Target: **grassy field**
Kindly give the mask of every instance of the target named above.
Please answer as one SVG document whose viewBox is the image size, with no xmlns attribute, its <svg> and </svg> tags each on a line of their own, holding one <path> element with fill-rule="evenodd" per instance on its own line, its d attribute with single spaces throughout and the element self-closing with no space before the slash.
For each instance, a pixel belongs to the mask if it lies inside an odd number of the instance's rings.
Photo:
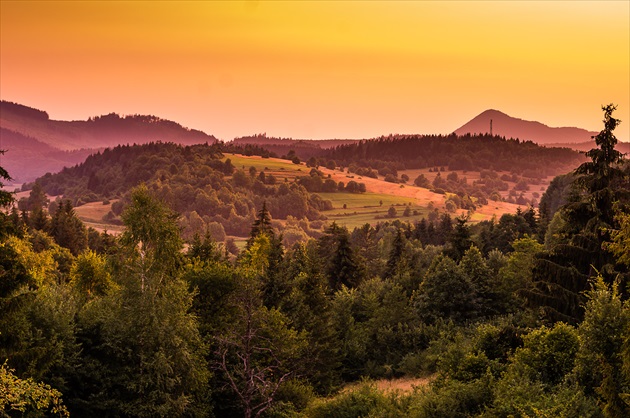
<svg viewBox="0 0 630 418">
<path fill-rule="evenodd" d="M 116 235 L 122 232 L 123 228 L 121 225 L 117 225 L 106 223 L 103 218 L 111 209 L 111 204 L 117 200 L 113 200 L 108 204 L 104 204 L 101 202 L 93 202 L 82 205 L 75 208 L 75 212 L 80 219 L 89 227 L 93 228 L 100 232 L 105 230 L 109 233 Z"/>
<path fill-rule="evenodd" d="M 535 197 L 538 201 L 548 186 L 553 177 L 541 178 L 540 185 L 530 184 L 529 186 L 529 190 L 523 193 L 525 198 L 530 200 Z M 421 174 L 423 174 L 427 179 L 432 182 L 438 174 L 437 172 L 429 172 L 428 168 L 424 169 L 399 170 L 399 177 L 403 174 L 407 174 L 410 179 L 409 183 L 413 185 L 413 181 Z M 476 171 L 470 171 L 454 170 L 457 174 L 459 178 L 467 178 L 468 185 L 480 179 L 480 172 Z M 509 190 L 498 192 L 503 198 L 507 198 L 509 194 Z M 510 190 L 515 187 L 516 182 L 507 181 Z M 451 171 L 441 172 L 441 176 L 447 176 Z M 511 173 L 503 172 L 498 172 L 499 176 Z M 537 199 L 534 195 L 534 192 L 538 194 Z"/>
<path fill-rule="evenodd" d="M 434 380 L 435 376 L 427 376 L 429 377 L 414 378 L 406 377 L 395 379 L 381 379 L 373 381 L 378 390 L 386 392 L 394 392 L 396 391 L 406 393 L 413 392 L 415 388 L 424 387 L 428 385 Z M 347 384 L 342 390 L 342 392 L 352 392 L 362 385 L 362 382 Z"/>
<path fill-rule="evenodd" d="M 318 193 L 323 199 L 330 200 L 333 204 L 333 210 L 323 212 L 330 222 L 333 221 L 350 229 L 361 226 L 367 223 L 373 224 L 379 221 L 398 219 L 413 222 L 427 216 L 428 211 L 427 207 L 419 206 L 414 198 L 409 197 L 375 193 L 367 193 L 362 194 L 342 193 Z M 398 213 L 394 218 L 387 218 L 388 209 L 393 205 Z M 407 217 L 402 216 L 407 205 L 413 215 Z M 413 214 L 415 210 L 416 215 Z"/>
<path fill-rule="evenodd" d="M 299 164 L 295 164 L 290 161 L 276 158 L 263 158 L 259 156 L 245 156 L 237 154 L 224 154 L 223 162 L 229 158 L 234 166 L 238 169 L 244 169 L 247 173 L 251 166 L 259 172 L 263 171 L 267 174 L 272 174 L 279 181 L 286 179 L 291 182 L 297 177 L 308 175 L 311 169 L 307 167 L 304 163 Z"/>
</svg>

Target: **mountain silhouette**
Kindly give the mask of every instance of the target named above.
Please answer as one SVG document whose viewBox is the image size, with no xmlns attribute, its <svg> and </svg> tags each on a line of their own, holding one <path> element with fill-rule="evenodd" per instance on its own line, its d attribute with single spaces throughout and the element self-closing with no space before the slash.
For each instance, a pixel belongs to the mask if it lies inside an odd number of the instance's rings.
<svg viewBox="0 0 630 418">
<path fill-rule="evenodd" d="M 550 127 L 542 123 L 534 121 L 529 121 L 513 117 L 494 109 L 490 109 L 483 112 L 453 132 L 459 135 L 469 134 L 481 134 L 490 133 L 490 121 L 492 121 L 492 134 L 509 138 L 517 138 L 521 140 L 529 140 L 541 145 L 547 145 L 572 144 L 588 142 L 593 142 L 591 137 L 597 135 L 598 132 L 590 131 L 575 127 Z"/>
<path fill-rule="evenodd" d="M 217 142 L 216 138 L 201 131 L 186 128 L 175 122 L 150 115 L 135 115 L 121 116 L 115 113 L 99 116 L 79 121 L 63 121 L 51 120 L 46 112 L 18 104 L 6 101 L 0 101 L 0 127 L 28 136 L 53 147 L 64 151 L 90 148 L 95 149 L 110 147 L 122 144 L 141 144 L 151 142 L 170 142 L 186 145 Z"/>
<path fill-rule="evenodd" d="M 217 142 L 216 138 L 201 131 L 186 128 L 177 123 L 154 116 L 140 115 L 121 116 L 114 113 L 94 117 L 84 121 L 63 121 L 51 120 L 46 112 L 19 104 L 0 100 L 0 149 L 7 151 L 0 159 L 2 166 L 6 168 L 16 183 L 28 182 L 49 172 L 53 173 L 59 171 L 65 166 L 71 166 L 83 161 L 88 155 L 108 147 L 124 144 L 142 144 L 150 142 L 171 142 L 184 145 Z"/>
</svg>

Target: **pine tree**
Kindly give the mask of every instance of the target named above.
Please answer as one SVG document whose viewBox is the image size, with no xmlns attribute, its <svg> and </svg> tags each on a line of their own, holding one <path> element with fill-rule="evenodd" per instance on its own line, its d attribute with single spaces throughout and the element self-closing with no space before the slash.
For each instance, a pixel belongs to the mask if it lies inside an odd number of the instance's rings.
<svg viewBox="0 0 630 418">
<path fill-rule="evenodd" d="M 69 249 L 73 255 L 77 255 L 87 248 L 87 231 L 81 220 L 77 217 L 70 201 L 66 200 L 65 202 L 60 201 L 58 208 L 51 220 L 50 225 L 50 233 L 57 243 L 61 246 Z M 31 224 L 33 224 L 33 216 L 39 212 L 36 210 L 31 217 Z"/>
<path fill-rule="evenodd" d="M 4 180 L 8 181 L 12 180 L 12 179 L 8 172 L 4 168 L 0 166 L 0 208 L 4 208 L 9 206 L 14 202 L 13 194 L 2 189 L 4 185 L 2 182 Z M 0 150 L 0 155 L 3 155 L 5 152 L 5 150 Z"/>
<path fill-rule="evenodd" d="M 595 148 L 585 154 L 592 159 L 578 167 L 575 171 L 576 176 L 568 203 L 559 209 L 566 222 L 563 236 L 567 236 L 568 240 L 561 242 L 549 251 L 540 254 L 533 270 L 534 288 L 524 291 L 530 306 L 540 307 L 549 319 L 575 323 L 581 320 L 584 311 L 583 306 L 586 301 L 583 292 L 588 289 L 589 278 L 600 272 L 609 283 L 621 273 L 616 268 L 613 256 L 602 249 L 610 239 L 608 229 L 615 226 L 614 209 L 614 202 L 623 198 L 629 191 L 627 182 L 623 180 L 623 173 L 617 165 L 622 162 L 622 154 L 613 148 L 618 141 L 612 132 L 620 122 L 611 116 L 616 106 L 610 105 L 604 107 L 604 129 L 594 138 L 599 148 Z M 621 274 L 620 278 L 627 279 L 627 274 Z"/>
<path fill-rule="evenodd" d="M 257 217 L 252 226 L 250 234 L 250 237 L 247 242 L 247 249 L 252 244 L 254 239 L 258 236 L 262 234 L 267 234 L 271 239 L 274 235 L 274 233 L 271 224 L 271 216 L 266 206 L 266 202 L 263 202 L 263 205 L 260 211 L 258 212 Z"/>
<path fill-rule="evenodd" d="M 393 242 L 391 251 L 390 251 L 385 270 L 383 277 L 387 279 L 391 279 L 395 275 L 399 268 L 399 265 L 404 261 L 405 239 L 401 228 L 398 228 Z"/>
<path fill-rule="evenodd" d="M 327 234 L 320 239 L 318 244 L 320 257 L 324 266 L 323 268 L 329 281 L 331 289 L 336 290 L 340 289 L 342 285 L 349 287 L 353 287 L 359 284 L 361 278 L 361 274 L 358 262 L 350 241 L 349 234 L 345 227 L 340 227 L 334 222 L 325 232 Z"/>
</svg>

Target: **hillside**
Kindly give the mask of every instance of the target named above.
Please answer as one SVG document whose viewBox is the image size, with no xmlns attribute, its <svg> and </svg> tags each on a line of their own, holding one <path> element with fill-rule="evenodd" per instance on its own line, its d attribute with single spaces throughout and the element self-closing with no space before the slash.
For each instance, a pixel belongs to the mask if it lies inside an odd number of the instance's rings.
<svg viewBox="0 0 630 418">
<path fill-rule="evenodd" d="M 81 162 L 89 155 L 97 150 L 84 149 L 68 151 L 63 151 L 53 147 L 38 140 L 4 128 L 0 128 L 0 148 L 7 151 L 1 158 L 1 164 L 11 175 L 13 182 L 20 184 L 31 181 L 40 176 L 48 172 L 56 172 L 67 166 L 68 167 L 72 166 Z"/>
<path fill-rule="evenodd" d="M 224 158 L 219 146 L 203 144 L 188 146 L 170 143 L 151 143 L 139 145 L 121 145 L 89 156 L 83 163 L 63 170 L 56 174 L 48 174 L 36 180 L 48 195 L 59 196 L 70 199 L 76 207 L 93 202 L 107 202 L 116 199 L 121 199 L 120 203 L 111 206 L 112 213 L 106 213 L 107 221 L 116 222 L 132 188 L 142 183 L 146 184 L 152 191 L 182 216 L 182 226 L 188 238 L 195 232 L 203 234 L 208 227 L 217 233 L 216 240 L 224 241 L 225 234 L 236 236 L 247 236 L 256 212 L 265 202 L 274 219 L 286 219 L 291 216 L 297 219 L 319 220 L 323 217 L 319 211 L 331 208 L 330 204 L 319 197 L 308 193 L 301 185 L 243 167 L 235 167 L 229 158 Z M 296 166 L 290 162 L 284 161 L 285 166 Z M 33 184 L 26 184 L 23 189 L 30 189 Z"/>
<path fill-rule="evenodd" d="M 243 147 L 248 145 L 252 145 L 264 148 L 276 156 L 281 156 L 286 155 L 293 150 L 298 157 L 305 160 L 312 157 L 320 157 L 324 155 L 327 150 L 342 145 L 355 144 L 360 140 L 343 139 L 312 140 L 304 139 L 280 138 L 268 137 L 263 134 L 249 136 L 239 137 L 228 143 L 237 146 Z"/>
<path fill-rule="evenodd" d="M 200 131 L 186 128 L 175 122 L 148 115 L 136 115 L 120 116 L 115 113 L 91 118 L 85 121 L 61 121 L 51 120 L 46 112 L 6 101 L 0 101 L 0 127 L 34 138 L 50 146 L 61 150 L 92 149 L 111 147 L 121 144 L 140 144 L 154 141 L 171 142 L 187 145 L 206 142 L 215 143 L 217 138 Z"/>
<path fill-rule="evenodd" d="M 541 145 L 548 144 L 567 144 L 583 142 L 588 142 L 595 143 L 590 138 L 598 133 L 574 127 L 550 127 L 542 123 L 534 121 L 529 121 L 513 117 L 494 109 L 490 109 L 483 112 L 453 132 L 458 135 L 473 134 L 486 134 L 490 133 L 490 122 L 492 119 L 492 134 L 509 138 L 517 138 L 521 140 L 529 140 Z"/>
<path fill-rule="evenodd" d="M 582 152 L 586 152 L 596 147 L 596 146 L 593 140 L 590 141 L 577 143 L 554 143 L 544 145 L 547 147 L 565 147 Z M 618 142 L 615 148 L 620 152 L 626 154 L 630 154 L 630 143 L 626 142 Z"/>
<path fill-rule="evenodd" d="M 7 151 L 2 160 L 16 183 L 28 182 L 49 172 L 53 173 L 82 161 L 91 153 L 121 144 L 141 144 L 155 141 L 172 142 L 187 145 L 199 143 L 214 143 L 217 139 L 200 131 L 188 129 L 174 122 L 152 116 L 134 115 L 122 117 L 114 113 L 103 116 L 98 116 L 85 121 L 61 121 L 51 120 L 46 112 L 26 106 L 5 101 L 0 101 L 0 148 Z"/>
<path fill-rule="evenodd" d="M 542 177 L 566 173 L 584 161 L 584 157 L 577 152 L 566 148 L 549 148 L 540 146 L 530 141 L 511 140 L 489 135 L 466 135 L 460 136 L 453 134 L 448 136 L 422 135 L 391 136 L 338 147 L 327 153 L 326 157 L 346 166 L 353 163 L 358 166 L 376 169 L 383 169 L 387 166 L 391 169 L 418 169 L 432 167 L 447 167 L 452 170 L 468 170 L 476 171 L 485 170 L 506 171 L 533 177 Z"/>
</svg>

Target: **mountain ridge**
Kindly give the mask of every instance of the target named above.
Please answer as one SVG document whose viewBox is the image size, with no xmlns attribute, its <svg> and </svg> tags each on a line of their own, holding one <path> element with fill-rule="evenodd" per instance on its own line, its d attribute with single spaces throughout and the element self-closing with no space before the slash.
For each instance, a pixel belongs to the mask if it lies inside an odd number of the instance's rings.
<svg viewBox="0 0 630 418">
<path fill-rule="evenodd" d="M 142 144 L 152 142 L 171 142 L 183 145 L 217 142 L 217 138 L 198 130 L 186 128 L 175 122 L 150 115 L 133 115 L 121 116 L 115 113 L 92 117 L 87 120 L 71 121 L 51 120 L 47 112 L 20 104 L 2 100 L 0 104 L 0 149 L 7 151 L 3 157 L 2 162 L 16 183 L 28 182 L 49 172 L 54 173 L 66 166 L 71 166 L 83 161 L 90 154 L 122 144 Z"/>
<path fill-rule="evenodd" d="M 530 140 L 540 145 L 555 144 L 571 144 L 587 142 L 594 142 L 591 138 L 599 133 L 576 127 L 552 127 L 537 121 L 533 121 L 517 118 L 495 109 L 489 109 L 484 111 L 454 131 L 457 135 L 472 134 L 481 134 L 490 133 L 490 123 L 492 120 L 492 134 L 509 138 L 517 138 L 521 140 Z"/>
<path fill-rule="evenodd" d="M 150 115 L 131 115 L 121 116 L 116 113 L 92 117 L 87 120 L 63 121 L 50 119 L 46 112 L 19 104 L 2 100 L 0 104 L 0 126 L 26 136 L 34 138 L 55 148 L 66 151 L 89 148 L 104 148 L 124 144 L 156 142 L 171 142 L 187 145 L 207 142 L 212 143 L 216 142 L 217 138 L 199 130 L 187 128 L 175 122 Z"/>
</svg>

